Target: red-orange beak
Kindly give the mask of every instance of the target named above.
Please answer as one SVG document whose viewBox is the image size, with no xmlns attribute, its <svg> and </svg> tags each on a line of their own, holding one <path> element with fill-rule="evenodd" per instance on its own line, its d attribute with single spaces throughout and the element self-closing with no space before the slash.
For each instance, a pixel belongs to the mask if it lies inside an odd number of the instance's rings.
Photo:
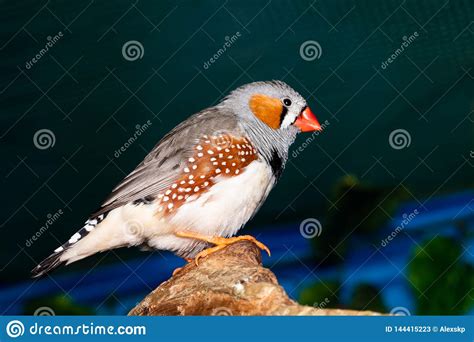
<svg viewBox="0 0 474 342">
<path fill-rule="evenodd" d="M 321 131 L 322 129 L 317 119 L 310 109 L 309 107 L 306 107 L 298 117 L 295 122 L 294 125 L 300 129 L 303 132 Z"/>
</svg>

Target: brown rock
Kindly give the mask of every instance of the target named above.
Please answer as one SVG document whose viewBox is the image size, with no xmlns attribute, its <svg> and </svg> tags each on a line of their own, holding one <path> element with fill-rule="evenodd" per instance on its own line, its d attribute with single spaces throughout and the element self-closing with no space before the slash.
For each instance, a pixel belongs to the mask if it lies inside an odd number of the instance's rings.
<svg viewBox="0 0 474 342">
<path fill-rule="evenodd" d="M 262 267 L 260 251 L 256 245 L 247 241 L 242 241 L 231 245 L 201 260 L 198 266 L 192 261 L 170 279 L 159 286 L 129 312 L 129 315 L 281 315 L 380 315 L 375 312 L 334 309 L 321 309 L 308 306 L 302 306 L 290 299 L 278 282 L 274 274 L 268 269 Z"/>
</svg>

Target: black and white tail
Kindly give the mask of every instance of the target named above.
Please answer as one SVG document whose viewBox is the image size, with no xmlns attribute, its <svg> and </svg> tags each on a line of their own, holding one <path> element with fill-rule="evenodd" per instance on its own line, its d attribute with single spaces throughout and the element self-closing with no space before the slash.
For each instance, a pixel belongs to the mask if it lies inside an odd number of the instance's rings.
<svg viewBox="0 0 474 342">
<path fill-rule="evenodd" d="M 39 277 L 62 265 L 72 262 L 64 257 L 64 254 L 73 246 L 80 240 L 86 236 L 96 228 L 105 218 L 107 214 L 102 214 L 94 218 L 92 218 L 85 222 L 85 225 L 77 232 L 65 243 L 54 251 L 54 253 L 49 256 L 38 264 L 31 272 L 33 278 Z"/>
</svg>

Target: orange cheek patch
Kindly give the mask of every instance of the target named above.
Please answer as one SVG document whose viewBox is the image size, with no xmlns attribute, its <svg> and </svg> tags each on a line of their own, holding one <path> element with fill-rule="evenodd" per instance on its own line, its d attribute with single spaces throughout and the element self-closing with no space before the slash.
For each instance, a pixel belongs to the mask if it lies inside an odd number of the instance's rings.
<svg viewBox="0 0 474 342">
<path fill-rule="evenodd" d="M 277 130 L 280 126 L 280 121 L 281 115 L 283 111 L 283 106 L 280 100 L 276 98 L 271 97 L 261 94 L 256 94 L 251 97 L 249 102 L 249 106 L 254 115 L 270 127 Z"/>
</svg>

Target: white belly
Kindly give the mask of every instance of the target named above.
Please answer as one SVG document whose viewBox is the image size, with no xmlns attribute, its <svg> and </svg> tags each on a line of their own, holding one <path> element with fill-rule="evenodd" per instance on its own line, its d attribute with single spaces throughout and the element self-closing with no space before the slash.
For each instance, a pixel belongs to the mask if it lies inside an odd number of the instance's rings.
<svg viewBox="0 0 474 342">
<path fill-rule="evenodd" d="M 217 183 L 197 199 L 181 206 L 166 224 L 168 233 L 163 236 L 163 230 L 156 231 L 157 235 L 150 239 L 148 243 L 158 249 L 165 249 L 177 251 L 182 251 L 192 249 L 201 250 L 205 245 L 189 239 L 178 238 L 173 233 L 177 231 L 190 231 L 209 236 L 218 236 L 227 237 L 235 235 L 252 216 L 267 196 L 274 183 L 274 179 L 270 167 L 264 162 L 252 162 L 240 175 L 228 178 L 224 176 L 219 177 Z"/>
</svg>

